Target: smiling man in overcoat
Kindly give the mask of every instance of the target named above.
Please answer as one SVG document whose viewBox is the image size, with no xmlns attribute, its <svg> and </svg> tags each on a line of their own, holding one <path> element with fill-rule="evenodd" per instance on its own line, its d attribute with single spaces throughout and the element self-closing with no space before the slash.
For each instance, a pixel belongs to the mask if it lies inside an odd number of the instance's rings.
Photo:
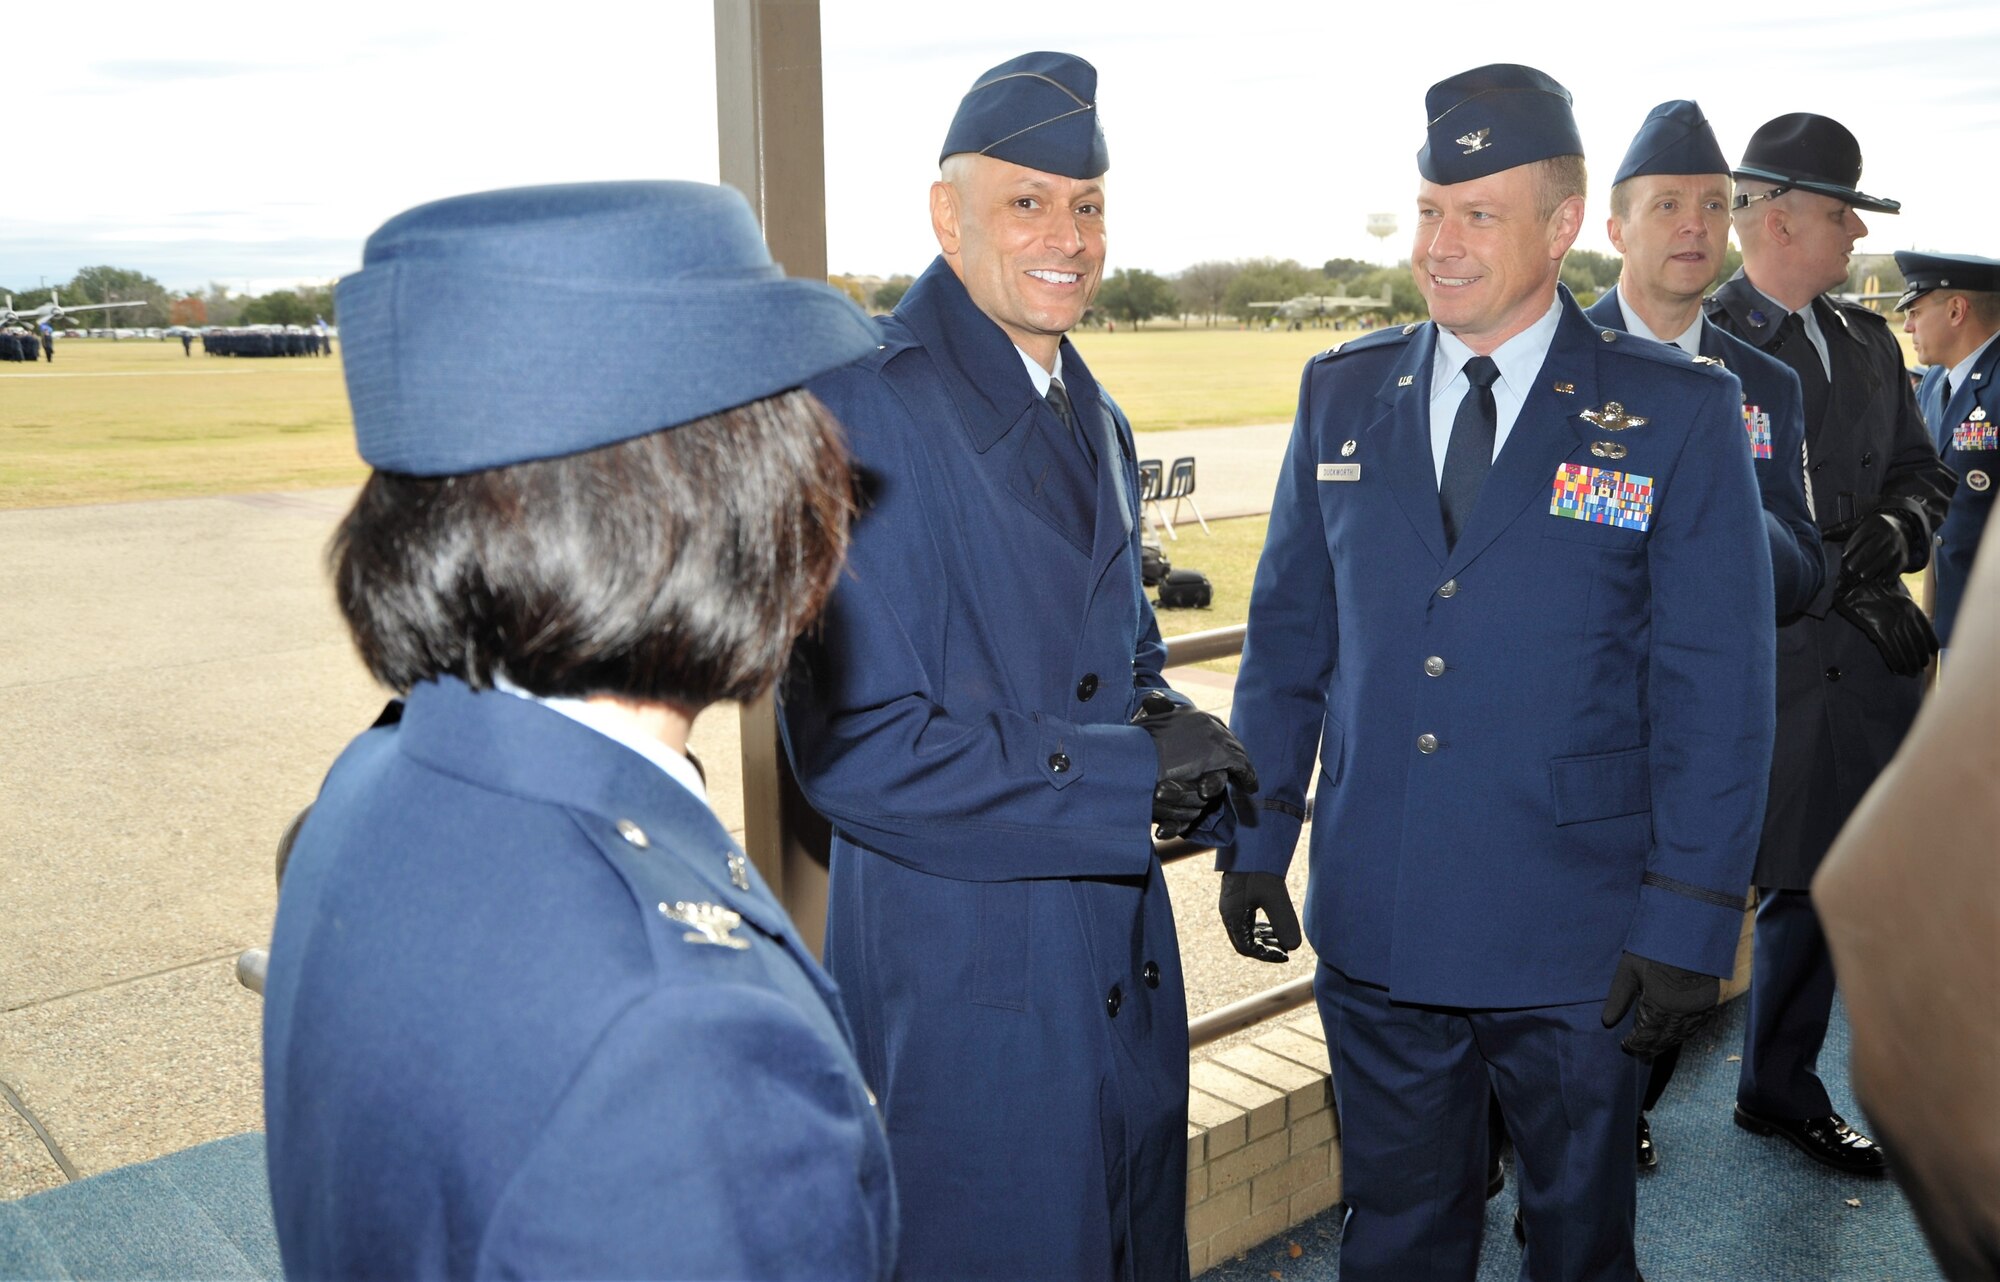
<svg viewBox="0 0 2000 1282">
<path fill-rule="evenodd" d="M 903 1209 L 899 1275 L 906 1279 L 1183 1279 L 1188 1032 L 1177 938 L 1148 820 L 1168 835 L 1226 821 L 1224 785 L 1255 786 L 1242 749 L 1223 724 L 1164 690 L 1162 643 L 1140 580 L 1137 476 L 1130 426 L 1067 340 L 1100 283 L 1105 256 L 1105 142 L 1097 121 L 1095 69 L 1066 53 L 1029 53 L 988 71 L 966 95 L 947 134 L 929 206 L 941 253 L 880 326 L 881 350 L 811 385 L 849 428 L 867 499 L 822 638 L 806 647 L 781 713 L 789 752 L 806 797 L 834 825 L 826 962 L 842 988 L 866 1076 L 881 1099 Z"/>
</svg>

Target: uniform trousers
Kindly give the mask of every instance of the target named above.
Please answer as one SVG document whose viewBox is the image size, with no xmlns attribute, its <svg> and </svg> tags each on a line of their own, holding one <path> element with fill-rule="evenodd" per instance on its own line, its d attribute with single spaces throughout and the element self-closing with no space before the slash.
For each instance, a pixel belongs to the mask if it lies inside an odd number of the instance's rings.
<svg viewBox="0 0 2000 1282">
<path fill-rule="evenodd" d="M 1609 1031 L 1600 1025 L 1601 1002 L 1501 1010 L 1443 1008 L 1395 1002 L 1382 987 L 1359 982 L 1322 962 L 1314 987 L 1327 1037 L 1340 1127 L 1345 1218 L 1340 1257 L 1342 1282 L 1463 1282 L 1475 1276 L 1484 1224 L 1485 1145 L 1480 1142 L 1490 1095 L 1498 1100 L 1516 1150 L 1516 1174 L 1528 1242 L 1520 1277 L 1538 1282 L 1631 1282 L 1636 1273 L 1633 1238 L 1636 1200 L 1633 1148 L 1642 1066 L 1618 1047 L 1631 1016 Z"/>
<path fill-rule="evenodd" d="M 1831 955 L 1808 890 L 1759 889 L 1753 944 L 1753 972 L 1737 1102 L 1745 1110 L 1767 1118 L 1790 1120 L 1824 1116 L 1834 1111 L 1828 1094 L 1816 1071 L 1816 1062 L 1828 1029 L 1836 982 Z"/>
</svg>

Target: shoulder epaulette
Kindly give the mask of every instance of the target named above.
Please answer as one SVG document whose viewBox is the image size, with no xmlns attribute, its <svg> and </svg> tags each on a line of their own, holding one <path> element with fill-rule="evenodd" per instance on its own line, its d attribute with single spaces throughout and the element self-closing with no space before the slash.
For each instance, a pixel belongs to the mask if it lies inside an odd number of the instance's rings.
<svg viewBox="0 0 2000 1282">
<path fill-rule="evenodd" d="M 1376 330 L 1356 337 L 1318 354 L 1314 359 L 1321 360 L 1337 356 L 1402 345 L 1407 342 L 1419 327 L 1421 323 L 1412 323 L 1401 326 L 1394 326 Z"/>
<path fill-rule="evenodd" d="M 1605 346 L 1616 353 L 1649 361 L 1657 364 L 1690 370 L 1704 376 L 1722 375 L 1726 370 L 1720 361 L 1697 355 L 1692 357 L 1678 346 L 1641 338 L 1619 330 L 1600 328 L 1599 336 Z"/>
</svg>

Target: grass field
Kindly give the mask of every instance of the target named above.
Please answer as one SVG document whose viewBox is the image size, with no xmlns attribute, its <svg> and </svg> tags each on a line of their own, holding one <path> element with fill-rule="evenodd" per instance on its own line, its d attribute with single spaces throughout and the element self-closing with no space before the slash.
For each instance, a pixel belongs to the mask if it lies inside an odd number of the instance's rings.
<svg viewBox="0 0 2000 1282">
<path fill-rule="evenodd" d="M 232 358 L 186 357 L 176 341 L 74 339 L 58 341 L 54 364 L 0 363 L 0 509 L 333 486 L 357 483 L 366 475 L 355 451 L 338 358 Z"/>
<path fill-rule="evenodd" d="M 354 450 L 338 357 L 250 359 L 184 356 L 177 341 L 72 339 L 59 342 L 54 364 L 0 364 L 0 509 L 338 486 L 358 483 L 366 474 Z M 1078 347 L 1141 430 L 1289 420 L 1300 370 L 1306 357 L 1330 345 L 1334 331 L 1271 332 L 1195 329 L 1082 335 Z"/>
</svg>

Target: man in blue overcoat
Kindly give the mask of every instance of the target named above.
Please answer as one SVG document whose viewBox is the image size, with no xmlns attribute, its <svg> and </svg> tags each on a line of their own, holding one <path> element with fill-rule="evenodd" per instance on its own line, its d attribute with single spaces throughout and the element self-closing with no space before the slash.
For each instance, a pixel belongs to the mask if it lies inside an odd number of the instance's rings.
<svg viewBox="0 0 2000 1282">
<path fill-rule="evenodd" d="M 1936 595 L 1932 616 L 1940 645 L 1947 645 L 1993 502 L 1993 479 L 2000 466 L 2000 348 L 2000 261 L 1971 255 L 1947 255 L 1897 251 L 1895 257 L 1907 287 L 1897 304 L 1919 359 L 1928 365 L 1916 397 L 1944 463 L 1959 475 L 1961 483 L 1936 534 Z"/>
<path fill-rule="evenodd" d="M 1527 1242 L 1524 1278 L 1632 1279 L 1638 1059 L 1677 1043 L 1711 1011 L 1732 968 L 1761 815 L 1772 733 L 1774 606 L 1769 552 L 1735 376 L 1676 349 L 1591 323 L 1557 280 L 1584 213 L 1582 150 L 1566 89 L 1536 69 L 1501 64 L 1454 76 L 1429 90 L 1413 268 L 1434 320 L 1354 341 L 1309 363 L 1255 586 L 1233 724 L 1258 766 L 1266 797 L 1219 860 L 1226 879 L 1281 876 L 1315 790 L 1307 912 L 1339 1111 L 1345 1205 L 1342 1279 L 1471 1279 L 1483 1220 L 1485 1108 L 1495 1095 L 1515 1143 Z"/>
<path fill-rule="evenodd" d="M 1078 322 L 1103 274 L 1106 152 L 1095 109 L 1096 71 L 1070 55 L 1032 52 L 986 72 L 964 98 L 944 143 L 930 211 L 942 253 L 880 324 L 880 350 L 811 384 L 848 427 L 868 498 L 821 639 L 807 646 L 781 707 L 787 748 L 806 797 L 833 825 L 826 957 L 852 1020 L 864 1071 L 884 1107 L 903 1213 L 899 1265 L 903 1278 L 1085 1279 L 1185 1277 L 1186 1013 L 1174 926 L 1148 819 L 1168 836 L 1219 816 L 1224 783 L 1254 784 L 1241 748 L 1223 724 L 1164 691 L 1161 641 L 1140 580 L 1137 477 L 1130 426 L 1063 335 Z"/>
<path fill-rule="evenodd" d="M 1677 99 L 1654 108 L 1633 140 L 1610 188 L 1609 237 L 1623 257 L 1619 282 L 1585 312 L 1598 325 L 1674 344 L 1690 355 L 1717 362 L 1737 375 L 1744 389 L 1743 422 L 1758 481 L 1774 581 L 1775 605 L 1780 622 L 1806 611 L 1826 581 L 1824 553 L 1807 492 L 1803 417 L 1798 378 L 1784 364 L 1720 329 L 1701 315 L 1702 297 L 1719 275 L 1728 241 L 1731 194 L 1730 165 L 1697 103 Z M 1643 1100 L 1637 1144 L 1639 1166 L 1651 1170 L 1659 1161 L 1645 1113 L 1657 1102 L 1672 1076 L 1680 1051 L 1675 1047 L 1655 1058 Z"/>
</svg>

